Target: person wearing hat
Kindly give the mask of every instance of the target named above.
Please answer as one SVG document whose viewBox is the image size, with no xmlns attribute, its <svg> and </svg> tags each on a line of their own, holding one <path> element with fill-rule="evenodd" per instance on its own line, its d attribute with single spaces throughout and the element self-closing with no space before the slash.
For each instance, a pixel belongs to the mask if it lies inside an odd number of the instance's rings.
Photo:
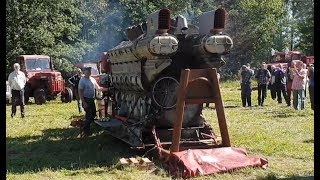
<svg viewBox="0 0 320 180">
<path fill-rule="evenodd" d="M 95 89 L 99 91 L 106 91 L 109 89 L 102 87 L 100 87 L 94 78 L 91 77 L 91 67 L 85 67 L 84 70 L 84 76 L 80 79 L 78 87 L 79 95 L 79 96 L 82 102 L 82 107 L 84 108 L 85 112 L 85 119 L 83 127 L 83 131 L 81 132 L 81 136 L 89 136 L 90 134 L 90 125 L 94 120 L 96 116 L 96 108 L 94 99 L 95 95 Z"/>
<path fill-rule="evenodd" d="M 77 68 L 76 70 L 76 74 L 71 77 L 68 79 L 68 83 L 73 87 L 73 91 L 77 101 L 78 107 L 79 114 L 80 113 L 82 113 L 81 100 L 79 96 L 78 89 L 79 82 L 82 76 L 82 72 L 80 68 Z"/>
<path fill-rule="evenodd" d="M 257 77 L 256 78 L 258 82 L 258 105 L 260 106 L 264 106 L 264 101 L 267 95 L 267 85 L 271 77 L 271 75 L 269 71 L 265 62 L 264 61 L 261 65 L 261 67 L 258 71 L 255 77 Z"/>
<path fill-rule="evenodd" d="M 251 97 L 252 87 L 251 82 L 252 84 L 253 71 L 249 69 L 250 68 L 245 65 L 242 65 L 241 70 L 240 78 L 241 82 L 241 98 L 243 107 L 245 107 L 247 103 L 248 107 L 251 107 Z"/>
<path fill-rule="evenodd" d="M 14 67 L 14 71 L 9 74 L 8 81 L 12 91 L 12 102 L 11 117 L 13 118 L 16 114 L 16 106 L 19 105 L 20 105 L 21 117 L 23 118 L 25 115 L 25 110 L 24 105 L 25 107 L 24 94 L 24 88 L 26 84 L 26 78 L 25 74 L 21 71 L 20 70 L 20 65 L 17 63 L 15 63 L 13 67 Z"/>
</svg>

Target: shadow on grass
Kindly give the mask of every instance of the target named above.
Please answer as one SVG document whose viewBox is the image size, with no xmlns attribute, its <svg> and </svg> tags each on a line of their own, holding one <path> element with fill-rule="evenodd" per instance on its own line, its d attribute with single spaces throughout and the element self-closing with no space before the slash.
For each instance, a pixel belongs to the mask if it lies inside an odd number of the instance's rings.
<svg viewBox="0 0 320 180">
<path fill-rule="evenodd" d="M 56 129 L 48 129 L 44 131 L 42 136 L 32 136 L 10 137 L 6 137 L 7 147 L 7 170 L 12 173 L 36 172 L 45 169 L 51 169 L 55 170 L 59 169 L 74 170 L 84 169 L 89 167 L 106 166 L 111 166 L 117 163 L 121 157 L 127 158 L 136 156 L 139 152 L 131 150 L 128 145 L 119 140 L 112 137 L 104 133 L 98 135 L 94 135 L 81 139 L 77 137 L 79 130 L 75 128 L 62 129 L 61 127 Z"/>
<path fill-rule="evenodd" d="M 258 89 L 258 87 L 252 87 L 252 91 L 257 91 Z M 241 91 L 241 88 L 236 89 L 240 91 Z"/>
<path fill-rule="evenodd" d="M 273 174 L 270 174 L 265 177 L 257 177 L 257 180 L 313 180 L 314 178 L 314 176 L 303 176 L 295 175 L 287 177 L 280 178 Z"/>
<path fill-rule="evenodd" d="M 294 117 L 296 118 L 301 117 L 305 117 L 308 115 L 305 113 L 297 113 L 291 110 L 286 111 L 285 109 L 282 109 L 278 110 L 274 110 L 266 113 L 271 114 L 269 115 L 275 118 L 283 118 Z"/>
<path fill-rule="evenodd" d="M 230 108 L 238 108 L 241 106 L 233 105 L 227 105 L 223 107 L 227 109 Z M 215 110 L 215 107 L 203 107 L 207 109 L 211 109 Z"/>
<path fill-rule="evenodd" d="M 306 143 L 314 143 L 314 139 L 309 139 L 302 142 Z"/>
</svg>

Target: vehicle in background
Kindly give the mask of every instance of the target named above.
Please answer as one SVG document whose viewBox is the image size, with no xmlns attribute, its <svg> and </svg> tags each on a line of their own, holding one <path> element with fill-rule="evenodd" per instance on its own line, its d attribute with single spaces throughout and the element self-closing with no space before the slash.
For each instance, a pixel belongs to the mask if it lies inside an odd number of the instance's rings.
<svg viewBox="0 0 320 180">
<path fill-rule="evenodd" d="M 79 63 L 75 65 L 76 68 L 80 68 L 83 73 L 83 71 L 84 67 L 89 67 L 93 68 L 91 70 L 91 75 L 99 84 L 99 75 L 98 64 L 94 62 L 87 62 L 83 63 Z M 76 89 L 67 82 L 66 85 L 72 92 L 72 94 L 75 94 Z M 72 100 L 76 100 L 76 98 L 77 97 L 73 96 Z"/>
<path fill-rule="evenodd" d="M 16 58 L 18 62 L 21 66 L 21 70 L 26 74 L 27 82 L 25 88 L 25 101 L 29 103 L 29 97 L 34 97 L 35 103 L 40 105 L 45 103 L 48 101 L 56 99 L 59 93 L 64 92 L 65 96 L 69 99 L 71 99 L 67 97 L 73 97 L 68 90 L 69 89 L 65 89 L 65 85 L 64 81 L 60 72 L 54 69 L 52 61 L 50 57 L 45 55 L 21 55 Z"/>
<path fill-rule="evenodd" d="M 98 66 L 96 62 L 87 62 L 85 63 L 79 63 L 75 65 L 76 67 L 81 69 L 83 72 L 83 68 L 85 67 L 89 67 L 93 68 L 91 70 L 91 75 L 98 83 L 99 79 L 99 73 Z"/>
<path fill-rule="evenodd" d="M 298 51 L 290 51 L 286 52 L 276 52 L 274 53 L 272 62 L 268 63 L 267 66 L 270 71 L 272 65 L 278 66 L 280 64 L 282 65 L 284 69 L 287 69 L 288 63 L 294 61 L 296 61 L 300 60 L 307 65 L 315 63 L 314 62 L 314 56 L 306 56 L 302 54 Z"/>
</svg>

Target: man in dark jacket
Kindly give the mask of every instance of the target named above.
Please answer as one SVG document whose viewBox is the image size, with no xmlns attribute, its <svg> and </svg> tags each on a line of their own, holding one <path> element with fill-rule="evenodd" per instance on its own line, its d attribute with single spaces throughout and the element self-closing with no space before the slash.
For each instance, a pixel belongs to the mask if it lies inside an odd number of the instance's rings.
<svg viewBox="0 0 320 180">
<path fill-rule="evenodd" d="M 276 71 L 275 72 L 275 83 L 274 83 L 276 88 L 277 98 L 278 103 L 280 104 L 282 103 L 282 99 L 281 94 L 281 92 L 288 106 L 290 106 L 290 101 L 287 92 L 286 79 L 286 75 L 281 64 L 279 64 Z"/>
<path fill-rule="evenodd" d="M 275 70 L 276 72 L 275 67 L 273 64 L 271 67 L 271 73 L 270 71 L 271 75 L 271 80 L 269 84 L 270 91 L 271 95 L 271 97 L 274 101 L 276 98 L 276 94 L 275 79 Z"/>
<path fill-rule="evenodd" d="M 244 65 L 243 65 L 240 72 L 241 86 L 241 94 L 242 104 L 244 108 L 248 103 L 248 107 L 251 107 L 251 98 L 252 86 L 251 84 L 253 75 L 253 71 L 248 67 Z"/>
<path fill-rule="evenodd" d="M 82 72 L 80 68 L 77 68 L 76 70 L 76 74 L 69 78 L 68 81 L 69 84 L 72 85 L 74 94 L 76 98 L 78 106 L 78 109 L 79 113 L 82 113 L 82 109 L 81 100 L 79 96 L 78 89 L 78 85 L 80 80 L 82 76 Z"/>
<path fill-rule="evenodd" d="M 260 106 L 264 106 L 264 101 L 267 95 L 267 85 L 270 79 L 271 75 L 266 66 L 266 64 L 264 61 L 261 65 L 261 67 L 258 71 L 255 77 L 257 77 L 256 78 L 258 82 L 258 105 Z"/>
</svg>

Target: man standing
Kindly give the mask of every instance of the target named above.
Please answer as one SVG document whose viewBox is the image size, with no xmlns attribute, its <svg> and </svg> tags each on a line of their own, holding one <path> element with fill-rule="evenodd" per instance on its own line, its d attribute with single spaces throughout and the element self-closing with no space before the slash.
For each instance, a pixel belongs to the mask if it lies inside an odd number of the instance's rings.
<svg viewBox="0 0 320 180">
<path fill-rule="evenodd" d="M 286 83 L 286 77 L 285 72 L 281 64 L 279 64 L 277 70 L 276 72 L 275 70 L 275 84 L 277 96 L 278 97 L 277 100 L 280 105 L 282 103 L 282 99 L 281 94 L 281 92 L 287 104 L 287 106 L 290 106 L 290 101 L 288 97 Z"/>
<path fill-rule="evenodd" d="M 17 63 L 15 63 L 14 66 L 14 71 L 9 74 L 8 81 L 10 86 L 12 90 L 12 104 L 11 117 L 13 118 L 16 114 L 16 106 L 19 105 L 20 105 L 21 116 L 22 118 L 25 116 L 25 112 L 24 105 L 25 107 L 24 96 L 24 89 L 26 82 L 26 77 L 24 73 L 20 71 L 20 65 Z"/>
<path fill-rule="evenodd" d="M 78 107 L 79 114 L 80 113 L 82 112 L 81 101 L 80 96 L 79 98 L 78 88 L 79 82 L 82 76 L 82 72 L 80 68 L 77 68 L 76 70 L 76 74 L 72 76 L 72 77 L 68 79 L 69 84 L 71 84 L 73 88 L 74 91 L 73 91 L 77 101 Z"/>
<path fill-rule="evenodd" d="M 85 67 L 84 70 L 84 77 L 80 78 L 79 85 L 78 89 L 80 98 L 82 102 L 82 107 L 84 108 L 85 112 L 85 120 L 83 128 L 83 133 L 82 131 L 81 136 L 89 136 L 90 134 L 90 124 L 93 122 L 96 115 L 96 108 L 94 100 L 95 94 L 95 89 L 99 91 L 107 91 L 108 89 L 99 86 L 94 78 L 91 77 L 91 67 Z"/>
<path fill-rule="evenodd" d="M 308 81 L 309 87 L 309 92 L 311 107 L 312 110 L 314 110 L 314 68 L 312 63 L 308 68 L 308 72 L 307 75 L 308 73 L 309 83 Z"/>
<path fill-rule="evenodd" d="M 256 76 L 258 83 L 258 105 L 260 106 L 264 106 L 264 101 L 267 95 L 267 85 L 269 81 L 271 76 L 269 71 L 268 71 L 266 67 L 266 63 L 264 62 L 263 62 L 260 69 L 258 71 Z"/>
<path fill-rule="evenodd" d="M 251 98 L 252 86 L 251 84 L 253 75 L 253 71 L 249 69 L 249 68 L 244 65 L 242 67 L 240 79 L 241 79 L 241 95 L 242 103 L 243 107 L 245 107 L 247 102 L 249 108 L 250 106 L 251 108 Z"/>
<path fill-rule="evenodd" d="M 286 72 L 287 82 L 287 86 L 288 98 L 291 103 L 292 91 L 292 86 L 293 78 L 295 63 L 294 61 L 290 61 L 292 62 L 288 62 L 288 67 Z"/>
<path fill-rule="evenodd" d="M 293 105 L 295 110 L 298 110 L 299 105 L 301 110 L 305 108 L 305 92 L 304 94 L 306 83 L 307 73 L 304 69 L 303 71 L 303 62 L 301 61 L 297 61 L 296 66 L 296 68 L 292 71 L 294 72 L 293 77 L 292 87 L 293 93 Z"/>
<path fill-rule="evenodd" d="M 269 85 L 270 89 L 271 97 L 274 101 L 276 98 L 276 92 L 275 81 L 275 77 L 276 67 L 273 65 L 271 65 L 271 80 Z"/>
</svg>

